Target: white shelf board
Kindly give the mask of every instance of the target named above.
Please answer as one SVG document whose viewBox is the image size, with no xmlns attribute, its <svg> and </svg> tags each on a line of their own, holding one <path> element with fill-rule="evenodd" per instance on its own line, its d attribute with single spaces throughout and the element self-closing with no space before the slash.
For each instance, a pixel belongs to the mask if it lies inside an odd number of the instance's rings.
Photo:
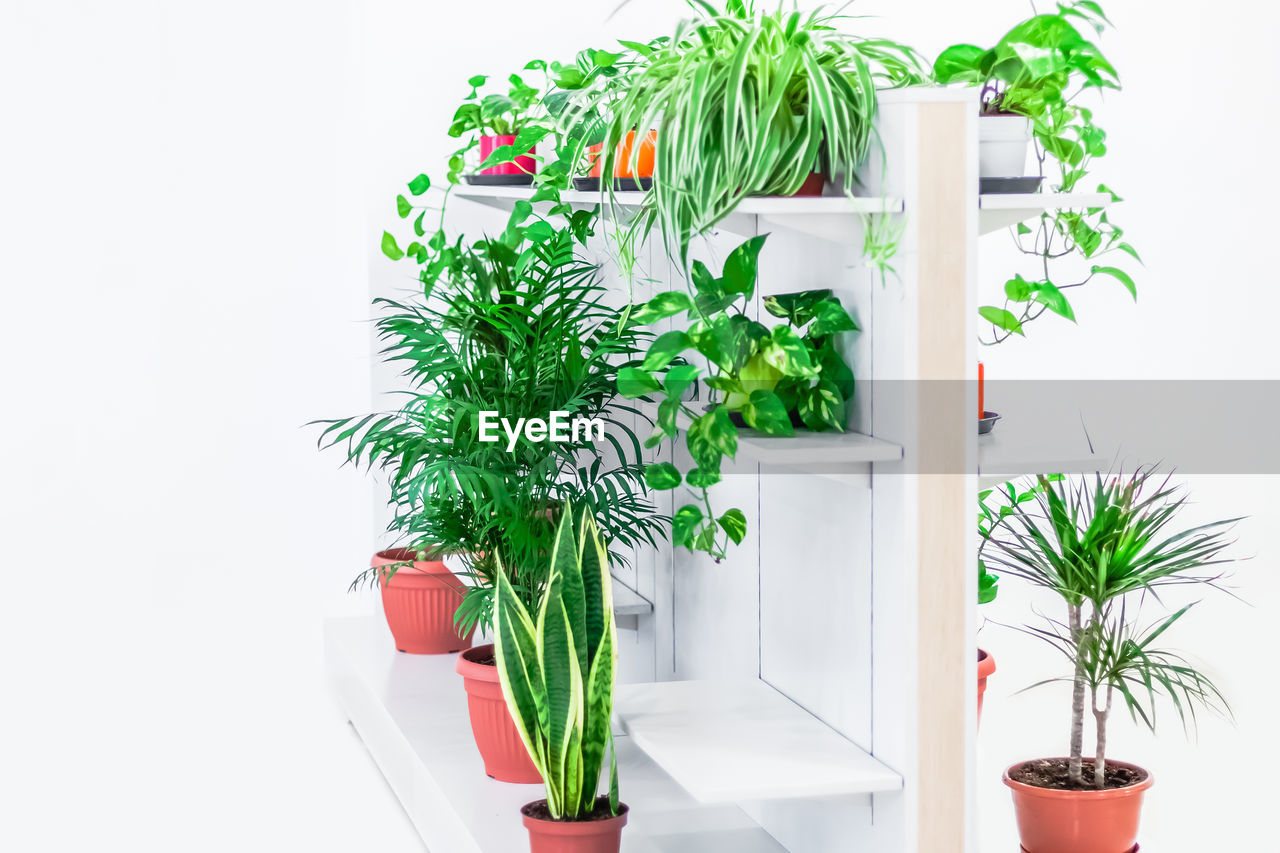
<svg viewBox="0 0 1280 853">
<path fill-rule="evenodd" d="M 904 204 L 901 198 L 826 196 L 805 196 L 801 197 L 750 197 L 743 200 L 738 206 L 718 227 L 731 232 L 748 230 L 741 227 L 744 217 L 756 216 L 765 223 L 839 242 L 849 242 L 861 238 L 862 216 L 869 214 L 894 214 L 903 212 Z M 452 191 L 461 198 L 507 211 L 511 210 L 517 201 L 531 198 L 533 190 L 527 187 L 505 187 L 473 186 L 462 184 Z M 561 192 L 561 199 L 578 209 L 602 203 L 602 209 L 608 209 L 608 198 L 599 192 L 567 190 Z M 615 192 L 612 203 L 626 215 L 633 213 L 643 204 L 647 192 Z"/>
<path fill-rule="evenodd" d="M 620 686 L 615 695 L 615 711 L 630 738 L 702 803 L 717 803 L 893 792 L 903 788 L 902 777 L 766 683 L 756 680 L 732 682 L 682 681 Z"/>
<path fill-rule="evenodd" d="M 978 460 L 980 483 L 983 488 L 1026 475 L 1057 473 L 1069 474 L 1098 471 L 1104 464 L 1102 458 L 1090 449 L 1087 439 L 1082 435 L 1071 437 L 1020 434 L 1011 429 L 1002 431 L 998 422 L 992 433 L 978 436 Z"/>
<path fill-rule="evenodd" d="M 979 199 L 980 217 L 980 234 L 992 233 L 1036 217 L 1046 210 L 1102 208 L 1111 204 L 1111 196 L 1104 193 L 1032 193 L 1028 194 L 982 194 Z"/>
<path fill-rule="evenodd" d="M 653 612 L 653 606 L 651 602 L 621 582 L 617 578 L 613 578 L 613 600 L 615 617 L 638 616 L 647 615 Z"/>
<path fill-rule="evenodd" d="M 381 616 L 327 620 L 325 624 L 326 660 L 337 698 L 430 851 L 446 853 L 510 853 L 528 849 L 529 841 L 518 810 L 524 803 L 544 797 L 542 786 L 499 783 L 486 777 L 470 729 L 466 698 L 453 655 L 412 655 L 396 652 Z M 621 797 L 632 808 L 623 835 L 622 853 L 786 853 L 785 849 L 736 806 L 705 806 L 698 803 L 626 736 L 617 738 Z"/>
<path fill-rule="evenodd" d="M 814 432 L 797 429 L 792 437 L 771 436 L 752 429 L 739 428 L 736 461 L 747 460 L 766 466 L 783 467 L 801 472 L 822 473 L 837 473 L 875 462 L 896 462 L 903 458 L 903 446 L 857 432 Z M 682 413 L 677 415 L 677 425 L 686 431 L 691 421 Z"/>
</svg>

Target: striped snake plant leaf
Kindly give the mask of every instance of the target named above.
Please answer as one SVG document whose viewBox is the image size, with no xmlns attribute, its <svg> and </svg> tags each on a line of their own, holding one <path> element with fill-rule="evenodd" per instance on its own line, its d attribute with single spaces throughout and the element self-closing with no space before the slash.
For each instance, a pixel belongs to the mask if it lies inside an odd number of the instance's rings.
<svg viewBox="0 0 1280 853">
<path fill-rule="evenodd" d="M 549 803 L 553 816 L 563 814 L 566 807 L 564 793 L 569 771 L 567 764 L 574 731 L 581 725 L 582 709 L 582 676 L 568 615 L 562 598 L 563 578 L 558 574 L 553 574 L 544 597 L 538 623 L 539 662 L 543 672 L 549 716 L 545 736 L 547 740 L 548 761 L 544 773 Z"/>
<path fill-rule="evenodd" d="M 536 766 L 541 770 L 546 764 L 545 744 L 540 735 L 541 721 L 547 717 L 546 696 L 539 660 L 535 625 L 500 565 L 497 574 L 497 604 L 495 608 L 495 656 L 503 694 L 518 732 Z"/>
</svg>

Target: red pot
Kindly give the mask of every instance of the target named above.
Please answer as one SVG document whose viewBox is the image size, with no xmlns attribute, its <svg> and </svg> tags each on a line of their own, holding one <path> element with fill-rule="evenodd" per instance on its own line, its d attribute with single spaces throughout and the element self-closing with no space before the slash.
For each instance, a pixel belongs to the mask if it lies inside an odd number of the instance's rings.
<svg viewBox="0 0 1280 853">
<path fill-rule="evenodd" d="M 533 175 L 536 171 L 536 164 L 533 156 L 536 151 L 536 144 L 526 154 L 518 156 L 511 162 L 485 168 L 480 170 L 481 175 Z M 482 162 L 487 159 L 494 150 L 504 145 L 513 145 L 515 141 L 515 135 L 480 135 L 480 157 Z"/>
<path fill-rule="evenodd" d="M 530 834 L 530 853 L 619 853 L 622 831 L 627 822 L 629 807 L 624 803 L 619 805 L 619 814 L 610 818 L 586 821 L 559 821 L 542 819 L 530 816 L 529 809 L 545 803 L 545 799 L 527 804 L 521 810 L 524 824 Z"/>
<path fill-rule="evenodd" d="M 820 172 L 812 172 L 805 180 L 793 196 L 822 196 L 825 185 L 825 178 Z"/>
<path fill-rule="evenodd" d="M 980 725 L 983 706 L 983 700 L 988 677 L 996 671 L 996 667 L 993 656 L 979 648 L 978 653 L 978 686 L 977 699 L 978 721 Z"/>
<path fill-rule="evenodd" d="M 456 671 L 463 676 L 464 687 L 467 693 L 469 715 L 474 738 L 483 760 L 486 774 L 497 781 L 527 784 L 539 784 L 544 780 L 530 757 L 511 716 L 501 689 L 497 667 L 475 662 L 493 657 L 494 649 L 492 643 L 464 651 L 457 659 Z"/>
<path fill-rule="evenodd" d="M 1144 774 L 1142 780 L 1127 787 L 1101 791 L 1068 791 L 1039 788 L 1013 780 L 1010 774 L 1027 762 L 1013 765 L 1004 772 L 1003 781 L 1012 791 L 1022 848 L 1029 853 L 1131 853 L 1136 847 L 1143 796 L 1153 783 L 1151 774 L 1138 766 L 1109 760 L 1112 765 L 1128 768 Z"/>
<path fill-rule="evenodd" d="M 378 572 L 385 617 L 399 651 L 415 654 L 441 654 L 455 652 L 471 647 L 472 632 L 460 635 L 453 621 L 466 586 L 440 561 L 416 561 L 411 564 L 400 566 L 388 580 L 384 572 Z M 414 558 L 417 552 L 410 549 L 392 549 L 375 554 L 370 564 L 375 568 Z"/>
</svg>

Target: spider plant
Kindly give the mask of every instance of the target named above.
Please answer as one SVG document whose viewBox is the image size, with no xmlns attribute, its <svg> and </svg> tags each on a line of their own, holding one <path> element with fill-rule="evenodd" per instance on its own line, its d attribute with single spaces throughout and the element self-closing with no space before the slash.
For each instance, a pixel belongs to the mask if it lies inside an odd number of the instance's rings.
<svg viewBox="0 0 1280 853">
<path fill-rule="evenodd" d="M 986 561 L 1002 568 L 1005 577 L 1015 577 L 1058 594 L 1066 607 L 1067 621 L 1049 620 L 1049 627 L 1026 629 L 1059 649 L 1072 664 L 1072 710 L 1068 774 L 1071 784 L 1084 788 L 1083 739 L 1086 693 L 1090 696 L 1097 741 L 1093 785 L 1100 788 L 1105 780 L 1106 730 L 1115 693 L 1119 693 L 1133 715 L 1154 726 L 1154 701 L 1161 692 L 1172 700 L 1180 715 L 1194 715 L 1196 704 L 1213 706 L 1225 703 L 1212 682 L 1174 653 L 1156 648 L 1152 643 L 1189 610 L 1184 607 L 1150 628 L 1140 629 L 1128 614 L 1128 596 L 1157 598 L 1161 588 L 1184 585 L 1216 586 L 1222 575 L 1211 568 L 1224 563 L 1229 529 L 1238 519 L 1223 520 L 1179 530 L 1173 524 L 1189 500 L 1185 492 L 1148 466 L 1125 476 L 1052 480 L 1040 476 L 1033 500 L 1012 499 L 998 524 L 991 526 L 982 544 Z"/>
<path fill-rule="evenodd" d="M 377 467 L 388 476 L 394 517 L 389 527 L 420 551 L 459 555 L 472 583 L 457 614 L 461 627 L 489 626 L 498 565 L 507 567 L 508 579 L 529 608 L 536 608 L 546 580 L 545 561 L 562 508 L 572 503 L 591 512 L 611 545 L 625 547 L 654 542 L 663 524 L 646 497 L 640 441 L 620 415 L 636 410 L 615 405 L 617 369 L 635 364 L 644 335 L 619 323 L 619 312 L 606 306 L 597 268 L 575 257 L 573 234 L 562 231 L 520 252 L 500 240 L 486 240 L 460 250 L 445 286 L 438 285 L 431 296 L 409 301 L 378 300 L 386 312 L 377 325 L 387 359 L 402 365 L 409 388 L 406 403 L 396 411 L 326 422 L 321 445 L 343 447 L 349 461 Z M 479 413 L 493 411 L 506 418 L 547 418 L 551 411 L 566 411 L 569 417 L 599 418 L 606 426 L 604 443 L 575 434 L 570 441 L 533 441 L 523 434 L 509 453 L 506 442 L 482 441 Z M 366 572 L 354 585 L 373 580 Z"/>
<path fill-rule="evenodd" d="M 839 180 L 844 193 L 852 195 L 856 170 L 871 150 L 877 86 L 898 86 L 923 81 L 926 75 L 915 52 L 888 40 L 851 37 L 834 28 L 840 17 L 825 12 L 759 11 L 745 0 L 728 0 L 722 13 L 705 0 L 689 0 L 696 16 L 682 21 L 669 39 L 654 46 L 627 78 L 625 95 L 613 102 L 603 150 L 603 173 L 612 174 L 617 146 L 629 131 L 658 128 L 653 190 L 637 227 L 648 230 L 656 219 L 665 237 L 685 260 L 690 240 L 720 222 L 746 195 L 793 195 L 814 170 Z"/>
</svg>

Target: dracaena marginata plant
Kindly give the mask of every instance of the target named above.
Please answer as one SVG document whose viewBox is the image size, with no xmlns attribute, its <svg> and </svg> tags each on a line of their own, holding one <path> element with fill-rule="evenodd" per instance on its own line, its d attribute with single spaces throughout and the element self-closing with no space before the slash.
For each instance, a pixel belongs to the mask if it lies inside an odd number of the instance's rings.
<svg viewBox="0 0 1280 853">
<path fill-rule="evenodd" d="M 462 627 L 489 625 L 499 564 L 507 568 L 510 582 L 528 606 L 535 608 L 546 582 L 545 565 L 559 515 L 570 503 L 591 513 L 614 545 L 625 547 L 654 542 L 665 533 L 665 524 L 646 498 L 641 445 L 624 413 L 636 412 L 617 398 L 617 370 L 639 363 L 639 350 L 648 337 L 621 321 L 621 312 L 607 306 L 597 267 L 575 256 L 573 235 L 562 231 L 519 252 L 503 241 L 483 241 L 459 250 L 456 265 L 431 297 L 403 301 L 377 300 L 385 312 L 377 326 L 385 360 L 401 366 L 408 385 L 404 405 L 394 411 L 324 422 L 321 445 L 342 447 L 351 462 L 379 468 L 388 478 L 394 515 L 389 528 L 418 552 L 459 555 L 471 582 L 457 616 Z M 512 423 L 564 411 L 568 418 L 599 419 L 605 439 L 597 442 L 595 432 L 573 432 L 569 441 L 534 440 L 524 431 L 511 443 L 500 429 L 498 441 L 486 441 L 480 427 L 481 412 L 493 412 Z M 377 580 L 366 572 L 355 584 Z"/>
<path fill-rule="evenodd" d="M 1184 725 L 1194 721 L 1198 706 L 1226 711 L 1226 702 L 1214 684 L 1179 654 L 1156 645 L 1156 641 L 1189 611 L 1189 604 L 1146 626 L 1139 623 L 1138 611 L 1144 599 L 1158 601 L 1161 589 L 1177 586 L 1217 587 L 1231 526 L 1239 519 L 1217 521 L 1185 529 L 1175 524 L 1188 499 L 1185 491 L 1146 467 L 1127 475 L 1068 478 L 1055 481 L 1041 477 L 1030 501 L 1015 492 L 1008 496 L 1008 510 L 982 541 L 986 561 L 1000 567 L 1005 577 L 1014 577 L 1056 593 L 1063 601 L 1067 617 L 1024 629 L 1051 644 L 1066 657 L 1072 668 L 1071 676 L 1039 683 L 1066 681 L 1072 684 L 1071 727 L 1067 779 L 1077 789 L 1105 787 L 1107 728 L 1117 695 L 1131 714 L 1154 730 L 1158 697 L 1170 699 Z M 1086 709 L 1093 716 L 1096 742 L 1092 773 L 1085 777 L 1083 744 Z"/>
<path fill-rule="evenodd" d="M 653 190 L 633 228 L 645 233 L 656 221 L 666 241 L 684 261 L 691 240 L 719 222 L 749 195 L 792 195 L 815 170 L 837 180 L 843 192 L 852 196 L 856 170 L 872 149 L 877 86 L 892 87 L 925 81 L 927 75 L 913 50 L 887 40 L 860 38 L 842 33 L 836 28 L 845 18 L 820 11 L 758 11 L 752 2 L 728 0 L 722 12 L 706 0 L 689 0 L 695 17 L 681 21 L 671 37 L 642 52 L 642 59 L 626 79 L 626 92 L 612 103 L 603 152 L 603 173 L 612 175 L 618 144 L 631 132 L 657 128 Z"/>
<path fill-rule="evenodd" d="M 619 808 L 617 765 L 610 724 L 616 671 L 616 643 L 608 553 L 591 511 L 567 510 L 561 517 L 546 570 L 546 593 L 534 607 L 507 581 L 507 573 L 499 571 L 495 623 L 495 656 L 502 690 L 519 734 L 544 781 L 548 808 L 554 820 L 584 819 L 603 809 L 616 816 Z M 597 797 L 606 751 L 609 756 L 609 787 L 607 797 Z"/>
<path fill-rule="evenodd" d="M 680 506 L 672 518 L 672 537 L 675 544 L 723 559 L 730 542 L 739 545 L 746 533 L 746 518 L 738 507 L 716 516 L 708 492 L 721 479 L 722 460 L 737 455 L 738 431 L 731 414 L 740 416 L 745 425 L 771 436 L 792 436 L 796 419 L 811 430 L 845 430 L 848 403 L 854 394 L 854 375 L 841 352 L 836 337 L 859 328 L 830 290 L 816 290 L 764 298 L 765 310 L 784 321 L 769 327 L 747 315 L 756 289 L 758 257 L 768 235 L 749 239 L 729 253 L 718 278 L 699 260 L 692 263 L 692 292 L 674 291 L 660 294 L 635 309 L 630 321 L 643 326 L 684 313 L 688 324 L 655 337 L 641 364 L 619 370 L 619 392 L 626 397 L 659 400 L 655 427 L 645 446 L 678 439 L 683 427 L 688 451 L 695 467 L 683 474 L 670 462 L 651 463 L 644 472 L 648 485 L 657 491 L 688 485 L 701 501 Z M 696 401 L 686 397 L 696 381 L 709 389 L 708 398 Z"/>
<path fill-rule="evenodd" d="M 934 64 L 934 79 L 940 84 L 961 83 L 980 86 L 983 115 L 1025 115 L 1032 123 L 1040 174 L 1049 179 L 1051 192 L 1075 193 L 1088 179 L 1093 160 L 1106 154 L 1106 133 L 1094 120 L 1094 111 L 1082 103 L 1083 95 L 1121 88 L 1117 72 L 1090 37 L 1110 24 L 1100 6 L 1091 0 L 1058 4 L 1056 12 L 1036 15 L 1016 25 L 991 49 L 959 43 L 944 50 Z M 1003 304 L 982 306 L 979 313 L 992 327 L 991 343 L 1000 343 L 1015 334 L 1025 336 L 1025 325 L 1050 311 L 1075 323 L 1069 292 L 1101 276 L 1119 281 L 1136 301 L 1136 286 L 1130 273 L 1102 257 L 1118 253 L 1140 262 L 1139 255 L 1103 208 L 1055 209 L 1043 211 L 1035 227 L 1020 222 L 1013 233 L 1018 250 L 1035 260 L 1034 273 L 1015 275 L 1005 283 Z M 1107 186 L 1098 183 L 1097 191 L 1120 200 Z"/>
</svg>

